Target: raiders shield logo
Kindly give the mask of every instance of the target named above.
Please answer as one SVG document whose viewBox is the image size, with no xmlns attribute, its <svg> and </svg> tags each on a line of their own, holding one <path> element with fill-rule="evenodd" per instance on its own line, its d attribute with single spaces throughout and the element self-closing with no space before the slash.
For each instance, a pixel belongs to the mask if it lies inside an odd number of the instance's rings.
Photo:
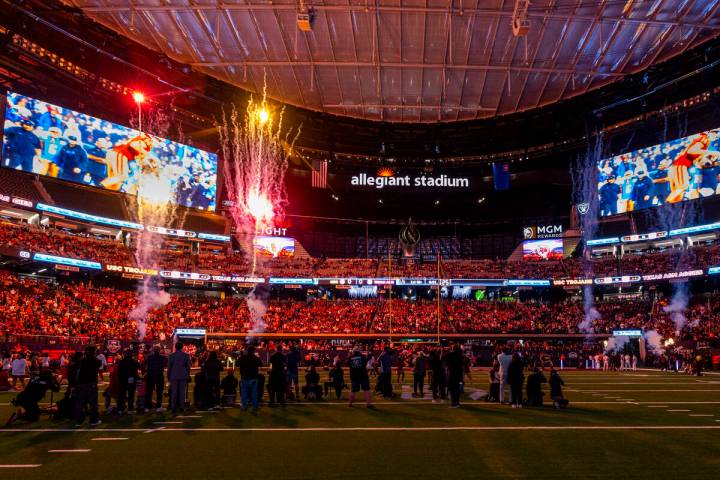
<svg viewBox="0 0 720 480">
<path fill-rule="evenodd" d="M 581 203 L 577 204 L 577 210 L 580 215 L 584 215 L 588 213 L 589 209 L 589 203 L 585 202 L 586 203 Z"/>
<path fill-rule="evenodd" d="M 109 339 L 107 342 L 107 350 L 111 353 L 116 353 L 120 350 L 121 346 L 120 341 L 116 339 Z"/>
</svg>

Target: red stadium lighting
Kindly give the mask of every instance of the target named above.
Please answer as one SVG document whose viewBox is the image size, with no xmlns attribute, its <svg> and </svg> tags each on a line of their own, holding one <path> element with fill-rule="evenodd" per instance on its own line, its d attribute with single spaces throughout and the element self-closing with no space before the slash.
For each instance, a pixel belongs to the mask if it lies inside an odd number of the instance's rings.
<svg viewBox="0 0 720 480">
<path fill-rule="evenodd" d="M 143 93 L 138 91 L 134 91 L 132 95 L 133 99 L 135 102 L 135 103 L 140 104 L 144 102 L 145 101 L 145 97 Z"/>
</svg>

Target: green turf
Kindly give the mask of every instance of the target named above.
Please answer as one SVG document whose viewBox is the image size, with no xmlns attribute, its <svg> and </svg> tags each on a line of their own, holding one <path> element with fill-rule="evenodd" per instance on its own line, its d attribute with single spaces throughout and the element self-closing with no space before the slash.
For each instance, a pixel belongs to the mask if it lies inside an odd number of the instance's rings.
<svg viewBox="0 0 720 480">
<path fill-rule="evenodd" d="M 110 419 L 95 429 L 73 430 L 70 423 L 44 420 L 30 427 L 43 431 L 18 432 L 27 425 L 16 424 L 15 430 L 0 430 L 0 464 L 43 464 L 33 469 L 0 469 L 3 479 L 85 478 L 126 479 L 133 474 L 142 478 L 274 478 L 278 479 L 371 477 L 381 475 L 396 478 L 583 478 L 601 477 L 636 478 L 714 478 L 720 466 L 720 421 L 720 376 L 693 377 L 657 372 L 622 373 L 564 372 L 571 408 L 559 412 L 551 407 L 518 409 L 466 399 L 463 408 L 455 410 L 423 400 L 378 401 L 378 411 L 368 411 L 360 405 L 350 410 L 344 402 L 290 404 L 286 409 L 261 408 L 257 416 L 230 408 L 217 413 L 187 413 L 201 417 L 177 419 L 167 413 Z M 0 418 L 9 415 L 11 393 L 0 394 Z M 467 389 L 488 387 L 478 371 Z M 47 453 L 51 449 L 92 449 L 86 453 Z M 92 441 L 98 437 L 128 437 L 121 441 Z M 159 421 L 181 421 L 181 424 L 155 424 Z"/>
</svg>

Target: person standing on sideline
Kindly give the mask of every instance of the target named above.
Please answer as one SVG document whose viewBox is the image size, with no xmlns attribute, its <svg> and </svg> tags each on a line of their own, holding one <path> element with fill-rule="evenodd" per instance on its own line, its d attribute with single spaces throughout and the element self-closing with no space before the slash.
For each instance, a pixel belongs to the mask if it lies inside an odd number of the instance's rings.
<svg viewBox="0 0 720 480">
<path fill-rule="evenodd" d="M 638 358 L 636 354 L 634 353 L 633 352 L 631 359 L 632 364 L 631 364 L 633 372 L 634 371 L 638 370 L 637 369 Z"/>
<path fill-rule="evenodd" d="M 441 400 L 445 400 L 446 396 L 446 376 L 440 349 L 436 348 L 431 353 L 429 364 L 432 372 L 431 387 L 433 399 L 433 403 L 437 403 L 439 396 Z"/>
<path fill-rule="evenodd" d="M 294 386 L 295 401 L 299 401 L 300 390 L 299 383 L 299 374 L 298 370 L 301 356 L 295 344 L 290 346 L 290 350 L 286 358 L 287 360 L 287 383 L 291 388 Z"/>
<path fill-rule="evenodd" d="M 100 361 L 100 365 L 99 376 L 100 381 L 104 382 L 104 373 L 107 369 L 108 366 L 106 356 L 101 352 L 103 351 L 98 351 L 96 358 Z"/>
<path fill-rule="evenodd" d="M 242 411 L 246 411 L 248 407 L 248 402 L 252 402 L 253 414 L 257 413 L 258 405 L 258 398 L 259 394 L 258 389 L 259 370 L 262 365 L 261 361 L 255 354 L 254 346 L 249 345 L 238 361 L 238 365 L 241 377 L 241 405 Z"/>
<path fill-rule="evenodd" d="M 221 404 L 220 377 L 223 370 L 223 366 L 219 359 L 216 351 L 211 351 L 207 359 L 201 368 L 205 376 L 205 380 L 207 388 L 207 393 L 209 393 L 211 398 L 210 405 L 212 407 L 219 407 Z"/>
<path fill-rule="evenodd" d="M 134 353 L 131 349 L 127 349 L 124 354 L 123 358 L 119 361 L 118 366 L 119 393 L 118 404 L 118 414 L 124 414 L 126 403 L 127 400 L 127 414 L 133 414 L 135 405 L 135 394 L 138 382 L 139 368 L 139 364 L 134 358 Z"/>
<path fill-rule="evenodd" d="M 168 370 L 167 374 L 170 385 L 170 407 L 173 413 L 177 413 L 178 410 L 183 412 L 185 407 L 185 403 L 187 384 L 190 377 L 191 367 L 191 359 L 189 355 L 183 351 L 183 344 L 179 341 L 175 346 L 176 351 L 168 357 Z"/>
<path fill-rule="evenodd" d="M 145 360 L 145 412 L 147 413 L 152 406 L 152 400 L 153 392 L 156 392 L 156 397 L 157 401 L 155 407 L 158 413 L 163 412 L 162 404 L 164 385 L 164 370 L 167 364 L 167 358 L 161 354 L 160 346 L 155 346 L 152 353 Z"/>
<path fill-rule="evenodd" d="M 569 402 L 564 397 L 562 390 L 564 384 L 563 380 L 554 368 L 551 368 L 549 383 L 550 387 L 550 396 L 553 401 L 553 405 L 558 409 L 567 407 Z"/>
<path fill-rule="evenodd" d="M 460 408 L 460 396 L 464 373 L 464 356 L 460 344 L 456 343 L 448 353 L 443 357 L 448 369 L 448 389 L 450 393 L 451 401 L 450 408 Z"/>
<path fill-rule="evenodd" d="M 282 345 L 278 344 L 276 352 L 269 358 L 269 361 L 271 368 L 269 379 L 270 391 L 270 397 L 269 406 L 274 407 L 276 399 L 281 406 L 285 407 L 285 396 L 286 382 L 285 384 L 286 374 L 285 370 L 287 363 L 287 358 L 282 352 Z"/>
<path fill-rule="evenodd" d="M 351 391 L 349 395 L 349 407 L 352 407 L 356 393 L 362 389 L 365 396 L 367 408 L 374 408 L 371 401 L 371 396 L 368 371 L 368 361 L 367 356 L 360 352 L 359 347 L 355 347 L 348 360 L 348 365 L 350 374 L 351 386 Z"/>
<path fill-rule="evenodd" d="M 523 362 L 517 352 L 512 356 L 512 360 L 508 369 L 507 381 L 510 385 L 511 399 L 512 408 L 522 408 L 522 388 L 524 381 Z"/>
<path fill-rule="evenodd" d="M 501 404 L 505 403 L 506 393 L 506 389 L 508 381 L 508 370 L 513 357 L 510 353 L 510 349 L 508 347 L 504 347 L 502 353 L 497 356 L 497 360 L 499 365 L 499 377 L 500 381 L 499 390 L 499 401 Z"/>
<path fill-rule="evenodd" d="M 381 392 L 384 398 L 391 398 L 393 394 L 392 381 L 392 365 L 394 356 L 392 350 L 389 346 L 386 346 L 378 358 L 378 362 L 380 366 L 380 378 Z"/>
<path fill-rule="evenodd" d="M 13 381 L 13 388 L 18 389 L 17 385 L 19 381 L 21 387 L 24 387 L 25 377 L 26 379 L 29 366 L 24 353 L 19 353 L 17 357 L 12 362 L 12 367 L 11 369 Z"/>
<path fill-rule="evenodd" d="M 426 358 L 422 350 L 419 350 L 414 360 L 413 371 L 413 397 L 417 397 L 424 398 L 424 383 L 426 372 L 426 367 L 427 365 Z"/>
<path fill-rule="evenodd" d="M 87 411 L 90 421 L 90 425 L 95 426 L 103 423 L 99 420 L 98 405 L 98 376 L 100 365 L 100 361 L 96 358 L 94 346 L 87 346 L 84 357 L 78 361 L 75 369 L 73 386 L 75 390 L 75 426 L 80 427 L 83 423 Z"/>
</svg>

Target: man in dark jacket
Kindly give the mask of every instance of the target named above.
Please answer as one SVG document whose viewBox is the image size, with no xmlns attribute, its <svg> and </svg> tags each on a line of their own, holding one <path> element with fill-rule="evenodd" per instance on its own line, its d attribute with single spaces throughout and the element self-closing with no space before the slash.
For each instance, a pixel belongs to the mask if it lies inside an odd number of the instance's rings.
<svg viewBox="0 0 720 480">
<path fill-rule="evenodd" d="M 88 158 L 87 153 L 79 141 L 77 137 L 71 134 L 67 136 L 68 143 L 63 146 L 55 157 L 53 162 L 59 167 L 59 178 L 78 183 L 82 183 L 88 169 Z"/>
<path fill-rule="evenodd" d="M 429 364 L 432 374 L 431 383 L 431 387 L 433 398 L 433 402 L 437 402 L 439 396 L 443 401 L 446 397 L 446 377 L 440 350 L 435 348 L 431 353 Z"/>
<path fill-rule="evenodd" d="M 522 388 L 524 381 L 524 365 L 523 361 L 517 352 L 513 354 L 513 358 L 508 369 L 507 381 L 510 386 L 512 408 L 522 408 Z"/>
<path fill-rule="evenodd" d="M 134 359 L 132 350 L 129 349 L 125 351 L 123 358 L 119 361 L 118 366 L 119 391 L 118 406 L 118 413 L 123 414 L 125 410 L 126 402 L 127 401 L 128 414 L 134 414 L 135 395 L 139 373 L 139 363 Z"/>
<path fill-rule="evenodd" d="M 206 387 L 208 391 L 210 399 L 210 407 L 219 406 L 221 401 L 220 394 L 220 376 L 223 369 L 222 364 L 218 358 L 216 351 L 211 351 L 202 368 L 202 370 L 205 376 Z"/>
<path fill-rule="evenodd" d="M 231 368 L 221 382 L 221 387 L 223 394 L 223 406 L 230 407 L 234 406 L 236 399 L 239 382 L 234 375 L 234 369 Z"/>
<path fill-rule="evenodd" d="M 378 358 L 378 362 L 380 366 L 380 377 L 379 381 L 380 387 L 380 392 L 384 398 L 390 398 L 393 396 L 392 379 L 392 365 L 394 358 L 394 351 L 388 346 L 386 346 Z"/>
<path fill-rule="evenodd" d="M 448 369 L 448 387 L 451 398 L 451 408 L 456 408 L 460 407 L 460 397 L 461 385 L 463 381 L 464 371 L 464 358 L 460 344 L 455 344 L 451 350 L 443 357 Z"/>
<path fill-rule="evenodd" d="M 424 398 L 424 383 L 426 372 L 427 360 L 422 350 L 419 350 L 413 362 L 413 397 L 417 397 Z"/>
<path fill-rule="evenodd" d="M 287 358 L 282 352 L 282 346 L 278 345 L 276 352 L 270 357 L 269 361 L 271 368 L 269 381 L 270 387 L 270 399 L 269 406 L 274 406 L 276 399 L 283 407 L 285 406 L 286 372 Z"/>
<path fill-rule="evenodd" d="M 86 350 L 84 357 L 78 361 L 75 375 L 74 387 L 76 392 L 75 411 L 75 418 L 76 426 L 81 426 L 84 421 L 86 410 L 90 418 L 90 425 L 96 426 L 100 424 L 98 409 L 98 376 L 101 362 L 97 359 L 94 346 L 88 346 Z"/>
<path fill-rule="evenodd" d="M 349 406 L 352 407 L 356 394 L 362 389 L 365 396 L 367 408 L 373 409 L 371 392 L 370 391 L 368 369 L 367 371 L 368 357 L 360 351 L 360 348 L 356 346 L 353 350 L 347 361 L 349 369 L 349 374 L 351 382 L 351 392 L 349 396 Z"/>
<path fill-rule="evenodd" d="M 258 397 L 261 392 L 258 392 L 258 386 L 259 370 L 262 365 L 261 361 L 255 354 L 254 346 L 250 345 L 246 349 L 244 354 L 239 358 L 238 362 L 241 378 L 241 398 L 242 410 L 246 411 L 250 401 L 253 407 L 253 413 L 257 413 L 258 403 Z"/>
<path fill-rule="evenodd" d="M 555 369 L 551 369 L 550 377 L 549 381 L 550 389 L 550 396 L 553 401 L 555 408 L 565 408 L 569 403 L 567 399 L 565 399 L 562 390 L 562 386 L 564 385 L 564 381 L 560 376 Z"/>
<path fill-rule="evenodd" d="M 167 376 L 170 383 L 170 407 L 175 414 L 178 410 L 184 411 L 186 400 L 186 392 L 187 386 L 190 376 L 192 360 L 189 354 L 185 353 L 181 342 L 177 342 L 175 346 L 176 351 L 168 357 L 168 363 Z"/>
<path fill-rule="evenodd" d="M 547 382 L 546 378 L 538 367 L 535 367 L 533 373 L 529 375 L 527 380 L 526 391 L 528 399 L 528 406 L 543 406 L 543 399 L 542 384 Z"/>
<path fill-rule="evenodd" d="M 34 132 L 35 125 L 31 119 L 23 119 L 20 126 L 13 126 L 6 129 L 4 133 L 5 139 L 3 157 L 4 161 L 3 166 L 28 172 L 32 172 L 35 158 L 40 156 L 41 150 L 41 143 L 39 138 Z"/>
<path fill-rule="evenodd" d="M 164 370 L 167 365 L 167 358 L 161 354 L 160 347 L 155 345 L 152 353 L 145 358 L 145 410 L 146 414 L 152 406 L 152 400 L 153 392 L 156 392 L 156 412 L 163 412 L 162 403 L 164 384 Z"/>
</svg>

